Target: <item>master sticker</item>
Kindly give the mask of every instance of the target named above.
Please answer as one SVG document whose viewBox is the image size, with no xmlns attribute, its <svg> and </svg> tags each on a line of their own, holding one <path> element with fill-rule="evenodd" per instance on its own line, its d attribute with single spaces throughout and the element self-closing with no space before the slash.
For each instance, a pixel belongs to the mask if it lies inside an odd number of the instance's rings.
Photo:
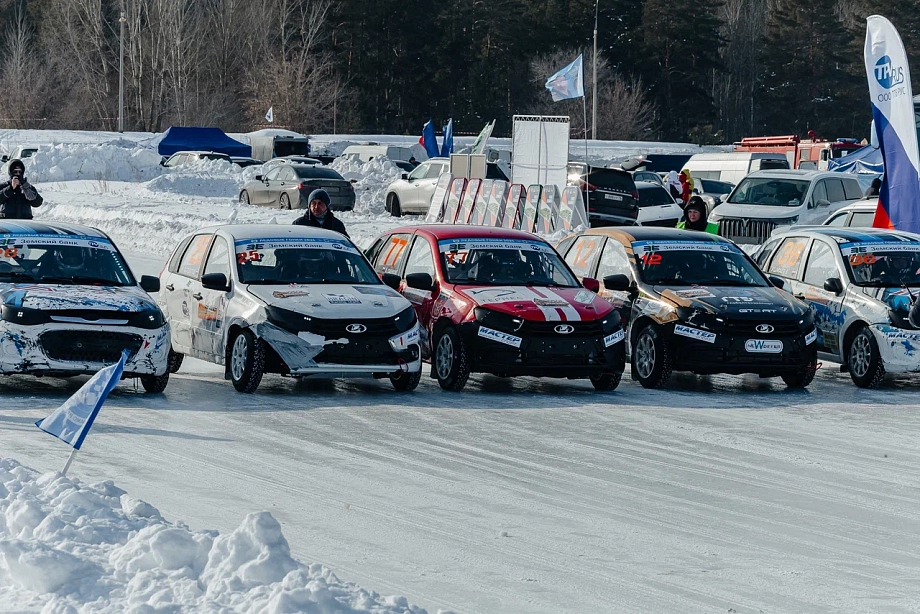
<svg viewBox="0 0 920 614">
<path fill-rule="evenodd" d="M 328 293 L 323 295 L 329 304 L 361 304 L 361 300 L 354 295 L 350 294 L 338 294 Z"/>
</svg>

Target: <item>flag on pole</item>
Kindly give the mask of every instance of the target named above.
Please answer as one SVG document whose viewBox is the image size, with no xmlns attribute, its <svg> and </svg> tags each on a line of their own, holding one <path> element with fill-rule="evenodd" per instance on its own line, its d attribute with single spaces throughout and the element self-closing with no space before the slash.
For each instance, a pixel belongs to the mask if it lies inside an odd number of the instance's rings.
<svg viewBox="0 0 920 614">
<path fill-rule="evenodd" d="M 472 147 L 471 152 L 473 154 L 484 154 L 488 141 L 494 128 L 495 120 L 491 121 L 493 122 L 487 124 L 479 134 Z"/>
<path fill-rule="evenodd" d="M 577 59 L 550 77 L 546 82 L 545 86 L 550 91 L 553 101 L 556 102 L 568 99 L 582 97 L 584 96 L 584 82 L 583 55 L 579 55 Z"/>
<path fill-rule="evenodd" d="M 874 227 L 895 229 L 912 232 L 920 232 L 920 158 L 913 106 L 911 82 L 907 58 L 900 36 L 890 21 L 880 15 L 868 16 L 864 56 L 874 123 L 884 163 L 884 174 L 879 194 L 879 203 L 873 223 Z"/>
<path fill-rule="evenodd" d="M 265 118 L 268 122 L 273 123 L 273 106 L 271 106 L 267 112 L 265 116 Z"/>
<path fill-rule="evenodd" d="M 439 153 L 439 149 L 437 144 L 434 126 L 430 118 L 425 124 L 423 128 L 423 134 L 418 143 L 425 148 L 428 157 L 438 157 Z"/>
<path fill-rule="evenodd" d="M 442 145 L 440 153 L 441 157 L 449 157 L 453 150 L 453 136 L 452 117 L 443 130 L 443 134 Z"/>
<path fill-rule="evenodd" d="M 54 412 L 45 418 L 36 422 L 38 428 L 60 439 L 75 449 L 79 450 L 98 413 L 110 392 L 120 380 L 129 352 L 125 349 L 118 363 L 111 365 L 100 370 Z"/>
</svg>

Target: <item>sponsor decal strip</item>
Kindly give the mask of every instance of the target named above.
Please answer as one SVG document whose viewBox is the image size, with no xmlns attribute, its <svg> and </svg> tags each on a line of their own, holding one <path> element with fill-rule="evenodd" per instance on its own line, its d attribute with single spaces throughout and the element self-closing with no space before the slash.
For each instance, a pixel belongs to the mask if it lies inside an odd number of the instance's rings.
<svg viewBox="0 0 920 614">
<path fill-rule="evenodd" d="M 72 246 L 99 249 L 109 251 L 114 251 L 114 245 L 106 238 L 82 235 L 38 234 L 1 234 L 0 239 L 0 247 L 7 248 L 37 247 L 44 246 Z"/>
<path fill-rule="evenodd" d="M 520 348 L 522 340 L 521 338 L 516 336 L 485 327 L 480 326 L 478 333 L 478 336 L 517 348 Z"/>
<path fill-rule="evenodd" d="M 845 243 L 840 245 L 841 252 L 844 256 L 848 256 L 863 253 L 896 252 L 920 252 L 920 242 L 911 242 L 906 241 L 902 242 L 859 242 Z"/>
<path fill-rule="evenodd" d="M 618 331 L 609 335 L 604 338 L 604 346 L 608 347 L 623 340 L 625 337 L 625 333 L 622 329 Z"/>
<path fill-rule="evenodd" d="M 253 251 L 271 249 L 285 248 L 308 249 L 332 249 L 358 254 L 358 250 L 345 239 L 325 238 L 286 237 L 288 238 L 264 238 L 240 240 L 234 241 L 237 254 Z"/>
<path fill-rule="evenodd" d="M 817 338 L 817 330 L 813 329 L 811 332 L 806 335 L 805 340 L 806 345 L 810 345 L 810 344 L 815 342 Z"/>
<path fill-rule="evenodd" d="M 542 242 L 529 240 L 500 238 L 493 239 L 485 238 L 471 238 L 469 239 L 458 239 L 440 240 L 438 243 L 439 249 L 442 253 L 446 253 L 471 250 L 476 249 L 494 249 L 523 250 L 540 252 L 545 253 L 553 253 L 552 249 L 549 245 Z"/>
<path fill-rule="evenodd" d="M 731 252 L 740 253 L 740 250 L 734 245 L 729 243 L 702 241 L 640 241 L 631 243 L 634 253 L 640 256 L 645 253 L 669 251 L 700 251 L 723 252 Z"/>
<path fill-rule="evenodd" d="M 714 343 L 716 339 L 716 334 L 698 329 L 681 325 L 676 325 L 674 331 L 675 334 L 693 339 L 710 343 Z"/>
</svg>

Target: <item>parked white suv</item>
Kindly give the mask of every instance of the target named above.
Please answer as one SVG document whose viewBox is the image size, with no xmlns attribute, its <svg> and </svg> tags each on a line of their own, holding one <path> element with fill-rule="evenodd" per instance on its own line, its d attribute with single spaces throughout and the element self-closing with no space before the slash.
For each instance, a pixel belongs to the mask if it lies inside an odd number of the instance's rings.
<svg viewBox="0 0 920 614">
<path fill-rule="evenodd" d="M 718 224 L 720 235 L 740 244 L 760 244 L 770 237 L 776 227 L 797 224 L 821 224 L 829 214 L 846 205 L 862 198 L 862 191 L 856 178 L 843 173 L 797 170 L 773 170 L 754 172 L 744 178 L 724 201 L 711 212 L 709 221 Z"/>
<path fill-rule="evenodd" d="M 440 174 L 450 171 L 450 160 L 446 158 L 432 158 L 418 165 L 411 173 L 404 173 L 402 177 L 388 186 L 386 197 L 386 209 L 393 217 L 398 217 L 404 214 L 426 214 Z"/>
</svg>

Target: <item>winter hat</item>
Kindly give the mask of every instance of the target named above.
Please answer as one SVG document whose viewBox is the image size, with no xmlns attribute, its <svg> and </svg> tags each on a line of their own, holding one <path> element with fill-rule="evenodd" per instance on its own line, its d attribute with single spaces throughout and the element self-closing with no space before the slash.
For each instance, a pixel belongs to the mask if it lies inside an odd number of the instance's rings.
<svg viewBox="0 0 920 614">
<path fill-rule="evenodd" d="M 701 197 L 697 196 L 692 196 L 685 207 L 685 213 L 689 210 L 695 209 L 700 213 L 702 218 L 705 219 L 707 218 L 707 207 L 705 201 Z"/>
<path fill-rule="evenodd" d="M 317 199 L 325 203 L 328 208 L 331 204 L 331 200 L 329 194 L 323 189 L 316 189 L 311 192 L 307 200 L 308 204 Z"/>
<path fill-rule="evenodd" d="M 8 170 L 10 176 L 12 177 L 15 166 L 21 169 L 23 175 L 25 172 L 25 167 L 23 162 L 18 159 L 14 159 L 9 163 Z"/>
</svg>

